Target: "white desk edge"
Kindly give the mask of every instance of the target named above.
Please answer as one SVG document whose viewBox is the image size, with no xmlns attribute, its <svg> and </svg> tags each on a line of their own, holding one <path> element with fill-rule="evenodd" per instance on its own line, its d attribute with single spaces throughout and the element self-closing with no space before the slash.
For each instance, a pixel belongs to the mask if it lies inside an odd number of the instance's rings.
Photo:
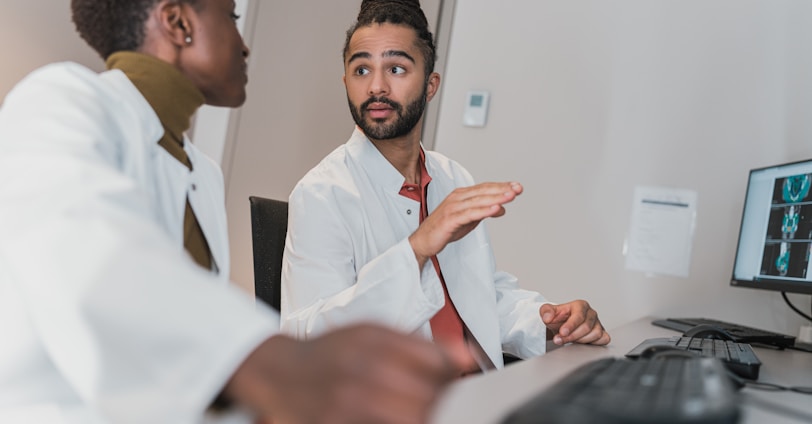
<svg viewBox="0 0 812 424">
<path fill-rule="evenodd" d="M 645 317 L 611 330 L 612 341 L 608 346 L 570 345 L 559 347 L 549 344 L 547 354 L 511 365 L 502 370 L 463 379 L 452 385 L 448 391 L 439 401 L 431 422 L 437 424 L 459 423 L 476 424 L 496 424 L 510 411 L 582 364 L 606 356 L 621 357 L 645 339 L 657 337 L 669 337 L 680 333 L 651 325 L 652 317 Z M 742 423 L 812 423 L 812 396 L 788 391 L 770 392 L 746 388 L 741 391 L 742 403 Z M 762 363 L 759 381 L 789 386 L 812 387 L 812 353 L 754 347 L 754 351 Z"/>
</svg>

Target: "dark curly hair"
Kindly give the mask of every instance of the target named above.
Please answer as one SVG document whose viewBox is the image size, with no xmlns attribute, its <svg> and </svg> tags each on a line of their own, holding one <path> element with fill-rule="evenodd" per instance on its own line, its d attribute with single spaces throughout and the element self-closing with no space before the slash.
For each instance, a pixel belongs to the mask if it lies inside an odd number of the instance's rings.
<svg viewBox="0 0 812 424">
<path fill-rule="evenodd" d="M 388 23 L 408 26 L 417 32 L 417 46 L 421 51 L 425 60 L 425 74 L 427 79 L 434 70 L 436 59 L 436 48 L 434 43 L 433 36 L 428 27 L 428 23 L 424 13 L 421 8 L 419 0 L 363 0 L 356 22 L 347 31 L 343 54 L 345 61 L 348 53 L 351 38 L 358 29 L 375 23 L 379 24 Z"/>
<path fill-rule="evenodd" d="M 145 23 L 149 13 L 161 0 L 71 0 L 72 19 L 79 35 L 105 60 L 113 53 L 119 51 L 131 51 L 139 49 L 144 41 L 145 31 Z M 188 3 L 196 6 L 199 0 L 175 0 L 179 3 Z"/>
</svg>

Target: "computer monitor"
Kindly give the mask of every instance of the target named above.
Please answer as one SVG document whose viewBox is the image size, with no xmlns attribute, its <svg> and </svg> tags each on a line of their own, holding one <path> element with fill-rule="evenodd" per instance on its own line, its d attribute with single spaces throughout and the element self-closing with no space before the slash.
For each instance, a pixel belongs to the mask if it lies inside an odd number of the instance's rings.
<svg viewBox="0 0 812 424">
<path fill-rule="evenodd" d="M 812 294 L 812 264 L 810 257 L 812 250 L 812 159 L 754 169 L 749 174 L 736 255 L 731 282 L 732 286 L 789 292 Z"/>
</svg>

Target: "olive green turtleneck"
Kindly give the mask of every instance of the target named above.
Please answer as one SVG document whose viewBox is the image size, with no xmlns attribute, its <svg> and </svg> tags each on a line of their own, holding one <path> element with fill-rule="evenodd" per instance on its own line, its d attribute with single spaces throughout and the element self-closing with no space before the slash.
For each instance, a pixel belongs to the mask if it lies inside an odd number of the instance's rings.
<svg viewBox="0 0 812 424">
<path fill-rule="evenodd" d="M 108 69 L 120 69 L 141 93 L 156 113 L 162 123 L 165 133 L 158 143 L 179 161 L 192 170 L 193 166 L 183 148 L 184 140 L 183 135 L 189 129 L 191 117 L 204 102 L 204 96 L 197 87 L 175 67 L 168 63 L 148 55 L 134 52 L 118 52 L 109 56 L 106 63 Z M 207 269 L 212 269 L 213 260 L 209 246 L 187 197 L 184 221 L 184 247 L 198 264 Z"/>
</svg>

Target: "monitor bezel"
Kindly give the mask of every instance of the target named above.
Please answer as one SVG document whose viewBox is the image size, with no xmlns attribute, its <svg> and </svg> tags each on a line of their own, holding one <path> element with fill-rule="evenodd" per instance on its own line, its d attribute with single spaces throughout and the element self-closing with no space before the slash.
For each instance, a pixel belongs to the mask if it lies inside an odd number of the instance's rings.
<svg viewBox="0 0 812 424">
<path fill-rule="evenodd" d="M 741 214 L 741 220 L 737 236 L 736 249 L 734 258 L 730 284 L 733 287 L 738 287 L 781 292 L 808 294 L 812 295 L 812 282 L 789 281 L 782 279 L 758 278 L 751 280 L 736 279 L 736 267 L 739 256 L 739 251 L 741 248 L 742 232 L 745 221 L 745 210 L 750 192 L 750 187 L 754 173 L 775 168 L 787 167 L 805 163 L 809 163 L 812 168 L 812 158 L 801 160 L 778 164 L 751 169 L 748 173 L 747 183 L 745 189 L 745 196 Z"/>
</svg>

